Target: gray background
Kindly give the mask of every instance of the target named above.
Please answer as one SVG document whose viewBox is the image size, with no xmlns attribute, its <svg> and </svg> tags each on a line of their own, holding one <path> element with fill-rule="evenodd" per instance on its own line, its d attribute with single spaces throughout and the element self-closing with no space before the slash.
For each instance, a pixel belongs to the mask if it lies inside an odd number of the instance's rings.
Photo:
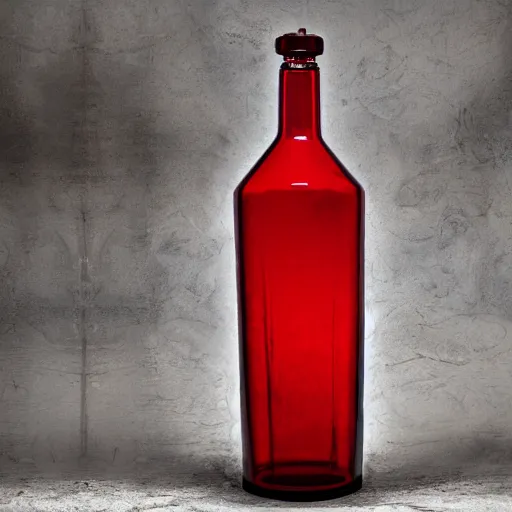
<svg viewBox="0 0 512 512">
<path fill-rule="evenodd" d="M 326 54 L 320 57 L 323 137 L 366 190 L 366 313 L 365 472 L 370 477 L 395 479 L 463 470 L 489 471 L 510 466 L 512 451 L 512 252 L 511 162 L 512 158 L 512 3 L 504 0 L 289 1 L 71 0 L 0 0 L 0 471 L 83 472 L 92 468 L 104 475 L 161 469 L 172 478 L 194 479 L 205 471 L 238 473 L 240 456 L 240 422 L 232 202 L 232 190 L 274 139 L 277 126 L 277 83 L 280 60 L 272 48 L 275 37 L 303 26 L 325 38 Z"/>
</svg>

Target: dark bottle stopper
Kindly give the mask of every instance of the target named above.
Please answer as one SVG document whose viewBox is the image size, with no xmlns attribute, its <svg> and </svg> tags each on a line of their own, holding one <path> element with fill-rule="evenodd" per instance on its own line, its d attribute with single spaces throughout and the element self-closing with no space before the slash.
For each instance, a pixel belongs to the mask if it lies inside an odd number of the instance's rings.
<svg viewBox="0 0 512 512">
<path fill-rule="evenodd" d="M 323 38 L 314 34 L 307 34 L 305 28 L 301 28 L 295 33 L 288 33 L 281 36 L 276 39 L 275 44 L 276 53 L 285 57 L 301 58 L 302 57 L 313 57 L 323 54 L 324 44 Z"/>
</svg>

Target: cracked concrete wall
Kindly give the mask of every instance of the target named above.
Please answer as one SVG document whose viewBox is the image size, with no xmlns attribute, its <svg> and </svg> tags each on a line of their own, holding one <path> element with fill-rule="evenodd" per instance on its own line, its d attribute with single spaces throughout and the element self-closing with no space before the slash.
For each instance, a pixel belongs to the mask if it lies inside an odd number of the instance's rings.
<svg viewBox="0 0 512 512">
<path fill-rule="evenodd" d="M 84 467 L 91 464 L 105 472 L 172 463 L 171 474 L 192 473 L 205 464 L 237 463 L 240 447 L 232 199 L 233 188 L 272 141 L 276 131 L 278 58 L 273 51 L 274 37 L 302 26 L 325 37 L 326 53 L 320 57 L 323 131 L 326 141 L 367 190 L 365 449 L 366 471 L 392 475 L 408 475 L 510 460 L 512 412 L 509 399 L 512 380 L 511 178 L 512 2 L 493 0 L 366 0 L 355 2 L 185 1 L 1 0 L 0 5 L 0 423 L 0 471 Z"/>
</svg>

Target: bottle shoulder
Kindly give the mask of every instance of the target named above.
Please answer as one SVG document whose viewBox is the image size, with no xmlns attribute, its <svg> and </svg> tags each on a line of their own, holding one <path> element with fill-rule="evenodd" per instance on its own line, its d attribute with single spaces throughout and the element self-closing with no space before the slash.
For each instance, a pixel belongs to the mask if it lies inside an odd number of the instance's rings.
<svg viewBox="0 0 512 512">
<path fill-rule="evenodd" d="M 359 190 L 361 194 L 364 194 L 364 190 L 362 186 L 353 175 L 338 158 L 333 151 L 322 138 L 320 142 L 323 147 L 325 152 L 326 152 L 342 174 L 344 178 L 350 181 L 355 188 Z"/>
<path fill-rule="evenodd" d="M 276 139 L 252 168 L 238 186 L 234 193 L 256 193 L 265 191 L 289 189 L 293 187 L 307 187 L 311 189 L 327 189 L 345 193 L 364 194 L 363 188 L 336 156 L 322 138 L 311 140 Z"/>
</svg>

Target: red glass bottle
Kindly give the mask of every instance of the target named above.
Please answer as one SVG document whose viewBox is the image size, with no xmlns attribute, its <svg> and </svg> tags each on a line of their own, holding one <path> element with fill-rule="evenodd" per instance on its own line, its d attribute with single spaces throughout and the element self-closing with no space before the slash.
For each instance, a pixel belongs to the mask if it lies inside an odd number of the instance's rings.
<svg viewBox="0 0 512 512">
<path fill-rule="evenodd" d="M 363 316 L 364 191 L 323 141 L 320 129 L 319 69 L 314 59 L 323 53 L 323 39 L 300 28 L 297 33 L 286 34 L 276 39 L 276 52 L 284 57 L 279 80 L 279 125 L 277 137 L 235 190 L 235 235 L 237 266 L 243 453 L 243 488 L 256 495 L 292 501 L 309 501 L 336 497 L 360 490 L 362 483 L 363 391 Z"/>
</svg>

